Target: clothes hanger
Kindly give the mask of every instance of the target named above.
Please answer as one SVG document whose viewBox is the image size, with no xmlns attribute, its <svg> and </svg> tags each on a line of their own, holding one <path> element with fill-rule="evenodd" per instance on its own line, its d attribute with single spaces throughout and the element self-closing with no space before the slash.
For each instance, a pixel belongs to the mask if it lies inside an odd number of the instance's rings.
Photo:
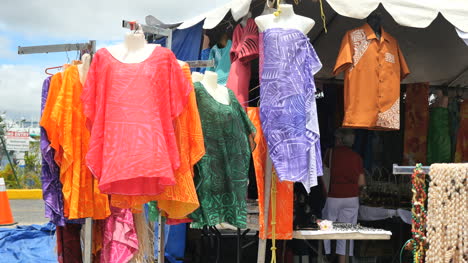
<svg viewBox="0 0 468 263">
<path fill-rule="evenodd" d="M 45 69 L 45 73 L 48 75 L 52 76 L 55 74 L 49 73 L 49 70 L 58 69 L 60 69 L 64 66 L 57 66 L 55 67 L 50 67 Z"/>
</svg>

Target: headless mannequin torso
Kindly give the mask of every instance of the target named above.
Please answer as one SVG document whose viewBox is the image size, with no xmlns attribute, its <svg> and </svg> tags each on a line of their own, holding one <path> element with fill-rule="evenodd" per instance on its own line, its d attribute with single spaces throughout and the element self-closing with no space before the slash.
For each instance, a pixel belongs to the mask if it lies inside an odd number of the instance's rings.
<svg viewBox="0 0 468 263">
<path fill-rule="evenodd" d="M 192 82 L 194 83 L 202 81 L 202 80 L 204 76 L 202 73 L 194 71 L 191 76 L 192 78 Z"/>
<path fill-rule="evenodd" d="M 82 57 L 81 61 L 82 63 L 77 66 L 79 74 L 81 84 L 84 85 L 89 68 L 90 67 L 91 57 L 89 54 L 84 54 Z"/>
<path fill-rule="evenodd" d="M 217 82 L 218 77 L 217 73 L 210 71 L 206 71 L 204 76 L 201 82 L 209 94 L 217 101 L 222 104 L 229 105 L 230 103 L 229 91 L 228 90 L 225 86 L 219 85 Z"/>
<path fill-rule="evenodd" d="M 138 31 L 135 33 L 127 33 L 125 37 L 124 43 L 118 45 L 107 47 L 106 48 L 113 57 L 123 63 L 140 63 L 144 61 L 150 57 L 156 46 L 154 45 L 148 44 L 142 31 Z"/>
<path fill-rule="evenodd" d="M 260 32 L 264 31 L 271 28 L 296 29 L 306 34 L 312 29 L 316 22 L 312 19 L 307 17 L 296 15 L 294 12 L 293 6 L 289 4 L 280 4 L 280 13 L 278 17 L 273 14 L 262 15 L 256 18 L 255 21 L 258 27 Z"/>
</svg>

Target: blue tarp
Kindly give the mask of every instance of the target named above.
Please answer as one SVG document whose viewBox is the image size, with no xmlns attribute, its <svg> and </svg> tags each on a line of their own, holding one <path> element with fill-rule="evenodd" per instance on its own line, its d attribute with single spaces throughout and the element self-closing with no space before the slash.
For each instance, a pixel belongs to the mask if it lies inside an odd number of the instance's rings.
<svg viewBox="0 0 468 263">
<path fill-rule="evenodd" d="M 44 263 L 51 262 L 57 262 L 57 258 L 55 250 L 56 242 L 55 235 L 55 225 L 49 223 L 42 225 L 18 226 L 15 228 L 0 228 L 0 262 L 10 263 L 23 262 L 21 263 L 38 262 Z"/>
<path fill-rule="evenodd" d="M 201 44 L 203 33 L 203 21 L 192 27 L 180 30 L 174 30 L 172 37 L 172 50 L 178 59 L 184 61 L 191 61 L 199 59 Z M 156 41 L 155 43 L 165 46 L 166 38 L 163 38 Z"/>
</svg>

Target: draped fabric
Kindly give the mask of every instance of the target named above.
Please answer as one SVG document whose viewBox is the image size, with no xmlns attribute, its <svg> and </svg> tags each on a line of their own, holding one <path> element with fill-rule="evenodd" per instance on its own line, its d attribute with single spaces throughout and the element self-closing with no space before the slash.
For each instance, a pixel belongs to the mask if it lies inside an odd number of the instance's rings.
<svg viewBox="0 0 468 263">
<path fill-rule="evenodd" d="M 264 211 L 265 201 L 265 187 L 264 182 L 265 166 L 265 162 L 267 155 L 267 145 L 261 127 L 259 109 L 256 107 L 248 107 L 247 112 L 248 116 L 256 128 L 257 133 L 255 138 L 256 148 L 252 153 L 254 162 L 258 193 L 259 213 L 260 239 L 271 239 L 272 237 L 271 232 L 272 228 L 271 221 L 272 221 L 271 214 L 272 210 L 271 203 L 268 216 L 268 232 L 265 233 L 264 219 L 265 215 Z M 293 206 L 294 186 L 294 182 L 283 181 L 283 182 L 276 180 L 276 188 L 277 192 L 276 197 L 276 231 L 276 239 L 292 239 L 293 233 Z M 276 172 L 272 172 L 272 176 L 276 176 Z"/>
<path fill-rule="evenodd" d="M 317 185 L 317 176 L 322 176 L 322 165 L 317 112 L 315 98 L 315 87 L 313 74 L 319 71 L 322 65 L 306 35 L 296 29 L 267 29 L 263 35 L 263 71 L 261 77 L 261 95 L 260 116 L 270 155 L 280 180 L 301 182 L 309 193 L 311 187 Z"/>
<path fill-rule="evenodd" d="M 429 120 L 429 107 L 428 103 L 429 89 L 429 83 L 417 83 L 406 85 L 405 115 L 404 146 L 404 159 L 403 161 L 405 165 L 414 165 L 417 163 L 426 163 L 427 146 L 427 135 Z"/>
<path fill-rule="evenodd" d="M 110 213 L 107 195 L 100 193 L 96 183 L 89 170 L 85 165 L 84 160 L 89 142 L 89 133 L 86 127 L 86 119 L 83 113 L 80 97 L 82 91 L 82 87 L 77 66 L 69 66 L 63 73 L 59 73 L 54 76 L 42 117 L 41 124 L 46 131 L 51 141 L 51 145 L 55 150 L 55 161 L 59 164 L 60 174 L 60 181 L 62 185 L 63 201 L 63 212 L 65 217 L 69 219 L 77 219 L 89 217 L 96 219 L 105 219 Z"/>
<path fill-rule="evenodd" d="M 64 200 L 64 213 L 67 218 L 72 219 L 91 217 L 95 219 L 105 219 L 110 213 L 107 195 L 101 193 L 97 187 L 97 183 L 84 161 L 89 143 L 89 132 L 86 127 L 86 118 L 84 115 L 80 98 L 83 88 L 80 80 L 77 66 L 70 66 L 64 71 L 62 86 L 59 92 L 51 113 L 51 118 L 57 125 L 59 140 L 61 151 L 60 179 L 63 185 L 62 189 Z"/>
<path fill-rule="evenodd" d="M 193 219 L 192 228 L 200 228 L 207 226 L 212 226 L 224 222 L 240 228 L 246 228 L 247 218 L 247 207 L 246 198 L 251 149 L 251 142 L 249 137 L 255 133 L 255 129 L 231 89 L 229 92 L 230 104 L 226 105 L 215 100 L 207 91 L 201 83 L 196 82 L 195 89 L 202 126 L 206 153 L 196 166 L 196 174 L 194 179 L 200 204 L 199 208 L 188 217 Z"/>
<path fill-rule="evenodd" d="M 455 158 L 455 162 L 468 162 L 468 100 L 466 100 L 461 104 L 460 109 L 460 126 L 458 130 L 457 142 L 456 147 Z"/>
<path fill-rule="evenodd" d="M 227 85 L 235 94 L 241 105 L 245 108 L 248 106 L 249 94 L 249 87 L 251 75 L 251 61 L 258 57 L 258 28 L 253 19 L 248 19 L 245 28 L 240 24 L 237 25 L 233 33 L 232 41 L 232 45 L 230 53 L 231 61 L 231 66 L 228 78 Z"/>
<path fill-rule="evenodd" d="M 209 60 L 213 59 L 215 62 L 215 67 L 210 67 L 205 70 L 209 71 L 213 71 L 217 73 L 218 77 L 218 84 L 222 85 L 226 85 L 231 66 L 230 53 L 232 42 L 231 40 L 228 40 L 225 47 L 220 48 L 217 44 L 211 48 L 209 56 Z"/>
<path fill-rule="evenodd" d="M 429 165 L 435 163 L 451 163 L 451 144 L 449 122 L 449 112 L 447 108 L 435 107 L 430 110 L 430 116 L 428 133 L 427 144 L 427 164 Z"/>
<path fill-rule="evenodd" d="M 68 224 L 68 223 L 64 226 L 56 226 L 56 234 L 58 261 L 60 263 L 79 263 L 83 262 L 82 259 L 82 255 L 80 239 L 81 224 Z"/>
<path fill-rule="evenodd" d="M 172 186 L 167 186 L 162 193 L 158 195 L 140 196 L 112 195 L 112 205 L 121 208 L 133 208 L 133 212 L 141 212 L 140 208 L 142 204 L 152 201 L 157 200 L 158 207 L 164 211 L 169 218 L 178 219 L 185 217 L 199 207 L 199 203 L 193 180 L 194 174 L 193 167 L 202 157 L 205 153 L 202 128 L 197 106 L 195 92 L 193 89 L 189 95 L 188 102 L 181 114 L 174 120 L 174 128 L 177 145 L 180 156 L 180 165 L 174 174 L 176 184 Z M 191 83 L 191 73 L 188 65 L 185 62 L 182 67 L 185 78 Z M 155 205 L 153 202 L 148 205 Z"/>
<path fill-rule="evenodd" d="M 179 155 L 173 124 L 173 120 L 183 111 L 193 88 L 184 76 L 179 64 L 171 51 L 162 47 L 156 47 L 151 55 L 141 63 L 123 63 L 114 58 L 105 47 L 99 50 L 95 55 L 89 71 L 82 97 L 85 113 L 88 118 L 88 124 L 91 130 L 90 148 L 86 157 L 86 162 L 99 182 L 99 188 L 103 193 L 126 195 L 156 195 L 162 193 L 166 187 L 176 184 L 174 171 L 178 169 L 180 164 Z"/>
<path fill-rule="evenodd" d="M 45 205 L 45 216 L 54 224 L 58 226 L 65 226 L 65 220 L 63 212 L 63 202 L 62 185 L 59 178 L 59 168 L 54 160 L 55 150 L 51 147 L 48 139 L 46 130 L 41 126 L 41 133 L 40 146 L 42 158 L 41 177 L 43 198 Z M 56 89 L 60 87 L 61 82 L 58 82 L 59 78 L 61 80 L 61 74 L 56 74 L 56 76 L 45 79 L 43 85 L 42 90 L 41 111 L 41 115 L 44 110 L 47 101 L 49 90 L 51 86 L 51 80 L 55 79 L 51 88 Z"/>
<path fill-rule="evenodd" d="M 172 44 L 171 49 L 176 56 L 178 60 L 188 61 L 199 60 L 200 48 L 202 42 L 203 30 L 203 21 L 193 26 L 185 29 L 177 29 L 173 31 L 172 36 Z M 154 42 L 166 47 L 166 38 L 161 38 Z"/>
<path fill-rule="evenodd" d="M 135 253 L 138 251 L 138 240 L 132 214 L 130 210 L 111 207 L 111 215 L 105 221 L 103 241 L 103 246 L 101 252 L 101 262 L 106 262 L 125 263 L 130 261 Z"/>
</svg>

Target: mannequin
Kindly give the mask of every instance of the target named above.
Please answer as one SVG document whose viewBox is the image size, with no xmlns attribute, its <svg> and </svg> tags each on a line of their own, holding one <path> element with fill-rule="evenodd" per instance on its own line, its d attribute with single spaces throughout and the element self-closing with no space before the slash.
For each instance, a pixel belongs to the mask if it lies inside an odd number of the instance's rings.
<svg viewBox="0 0 468 263">
<path fill-rule="evenodd" d="M 381 34 L 381 16 L 379 12 L 373 11 L 367 18 L 367 22 L 371 28 L 372 28 L 375 33 L 376 37 L 380 40 Z"/>
<path fill-rule="evenodd" d="M 258 27 L 260 32 L 264 31 L 271 28 L 296 29 L 306 34 L 312 29 L 316 22 L 312 19 L 307 17 L 296 15 L 294 12 L 293 6 L 289 4 L 280 4 L 279 6 L 280 12 L 279 17 L 273 14 L 263 15 L 256 18 L 255 21 Z"/>
<path fill-rule="evenodd" d="M 247 20 L 252 17 L 252 15 L 250 11 L 249 10 L 248 14 L 241 19 L 240 24 L 243 26 L 241 27 L 245 27 L 247 23 Z"/>
<path fill-rule="evenodd" d="M 271 0 L 267 0 L 265 3 L 264 9 L 261 15 L 263 16 L 264 15 L 272 14 L 277 10 L 275 9 L 270 7 L 270 1 Z M 274 0 L 273 1 L 273 3 L 271 3 L 272 6 L 274 3 Z"/>
<path fill-rule="evenodd" d="M 206 71 L 204 76 L 201 82 L 209 94 L 217 101 L 222 104 L 229 105 L 230 103 L 229 91 L 228 91 L 227 87 L 220 85 L 217 83 L 218 79 L 218 74 L 212 71 Z"/>
<path fill-rule="evenodd" d="M 125 38 L 124 43 L 113 46 L 106 47 L 106 48 L 114 58 L 118 60 L 123 63 L 140 63 L 144 61 L 149 57 L 150 57 L 156 46 L 157 45 L 148 44 L 145 38 L 144 32 L 140 29 L 135 32 L 136 33 L 131 32 L 126 34 Z"/>
<path fill-rule="evenodd" d="M 192 82 L 194 83 L 202 81 L 202 80 L 204 77 L 204 75 L 202 73 L 194 71 L 192 74 Z"/>
<path fill-rule="evenodd" d="M 86 54 L 83 55 L 81 61 L 82 63 L 77 66 L 78 68 L 79 75 L 81 84 L 84 85 L 89 68 L 90 67 L 91 57 L 90 55 L 86 53 Z"/>
</svg>

